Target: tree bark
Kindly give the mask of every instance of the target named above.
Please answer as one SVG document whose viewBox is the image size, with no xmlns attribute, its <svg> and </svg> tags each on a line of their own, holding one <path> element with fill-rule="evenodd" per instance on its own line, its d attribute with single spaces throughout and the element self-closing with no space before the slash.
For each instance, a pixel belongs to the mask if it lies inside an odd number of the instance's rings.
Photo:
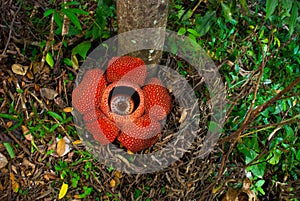
<svg viewBox="0 0 300 201">
<path fill-rule="evenodd" d="M 151 28 L 166 28 L 168 13 L 168 0 L 149 0 L 145 1 L 137 0 L 117 0 L 117 14 L 118 30 L 118 34 L 129 31 L 132 31 L 136 29 Z M 126 39 L 126 37 L 118 37 L 118 47 L 121 52 L 128 52 L 127 56 L 128 55 L 135 57 L 138 57 L 144 60 L 146 64 L 159 64 L 162 54 L 161 50 L 141 50 L 134 52 L 130 52 L 130 50 L 135 44 L 131 41 Z M 165 36 L 158 33 L 153 35 L 153 40 L 149 41 L 145 41 L 145 43 L 152 43 L 151 47 L 152 46 L 157 47 L 157 49 L 161 49 L 164 42 Z M 156 73 L 155 66 L 152 65 L 147 68 L 153 76 Z"/>
</svg>

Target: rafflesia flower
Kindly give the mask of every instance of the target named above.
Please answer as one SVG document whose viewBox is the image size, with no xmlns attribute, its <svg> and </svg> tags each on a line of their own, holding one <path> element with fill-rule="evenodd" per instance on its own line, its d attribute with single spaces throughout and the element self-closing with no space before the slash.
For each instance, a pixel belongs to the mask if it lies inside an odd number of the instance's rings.
<svg viewBox="0 0 300 201">
<path fill-rule="evenodd" d="M 117 140 L 125 147 L 132 152 L 140 151 L 149 147 L 157 141 L 161 133 L 161 120 L 165 119 L 170 112 L 171 108 L 171 96 L 158 78 L 153 77 L 146 80 L 147 72 L 144 62 L 140 59 L 127 56 L 117 57 L 111 59 L 105 72 L 98 68 L 88 70 L 84 75 L 80 84 L 73 90 L 72 97 L 73 106 L 82 114 L 86 129 L 93 137 L 97 141 L 104 145 L 111 143 Z"/>
</svg>

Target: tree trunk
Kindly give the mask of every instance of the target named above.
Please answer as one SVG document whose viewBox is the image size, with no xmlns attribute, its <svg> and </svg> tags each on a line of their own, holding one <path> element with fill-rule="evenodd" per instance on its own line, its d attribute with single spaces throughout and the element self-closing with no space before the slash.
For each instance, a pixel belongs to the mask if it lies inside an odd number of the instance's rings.
<svg viewBox="0 0 300 201">
<path fill-rule="evenodd" d="M 151 28 L 166 28 L 168 12 L 168 0 L 149 0 L 145 1 L 137 0 L 117 0 L 117 11 L 118 33 L 120 34 L 124 32 L 131 31 L 136 29 Z M 159 64 L 162 54 L 162 50 L 142 50 L 135 52 L 129 52 L 136 44 L 129 40 L 124 37 L 118 37 L 118 44 L 119 52 L 125 52 L 129 55 L 134 57 L 138 57 L 144 60 L 146 64 Z M 157 49 L 161 49 L 164 42 L 164 36 L 158 32 L 150 37 L 154 39 L 150 41 L 144 41 L 152 44 L 151 46 L 157 47 Z M 155 66 L 151 65 L 149 70 L 151 75 L 153 75 L 156 73 Z"/>
</svg>

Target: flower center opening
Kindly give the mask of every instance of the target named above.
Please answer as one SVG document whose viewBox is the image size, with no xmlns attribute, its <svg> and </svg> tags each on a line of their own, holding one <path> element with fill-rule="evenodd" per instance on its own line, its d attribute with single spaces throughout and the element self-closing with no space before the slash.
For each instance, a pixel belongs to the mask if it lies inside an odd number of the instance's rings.
<svg viewBox="0 0 300 201">
<path fill-rule="evenodd" d="M 134 112 L 134 111 L 139 105 L 140 99 L 138 94 L 134 89 L 129 87 L 119 86 L 120 87 L 115 87 L 110 94 L 109 100 L 110 106 L 111 111 L 116 114 L 123 115 L 129 115 Z"/>
</svg>

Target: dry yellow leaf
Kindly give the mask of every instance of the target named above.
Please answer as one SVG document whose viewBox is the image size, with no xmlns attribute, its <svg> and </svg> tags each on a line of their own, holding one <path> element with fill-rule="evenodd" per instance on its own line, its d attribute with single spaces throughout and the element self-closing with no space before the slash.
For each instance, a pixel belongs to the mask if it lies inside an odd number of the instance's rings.
<svg viewBox="0 0 300 201">
<path fill-rule="evenodd" d="M 13 124 L 13 122 L 12 121 L 8 121 L 6 124 L 9 129 Z"/>
<path fill-rule="evenodd" d="M 116 185 L 116 182 L 113 178 L 110 182 L 110 186 L 113 187 L 117 186 Z"/>
<path fill-rule="evenodd" d="M 81 140 L 77 140 L 73 142 L 74 145 L 78 145 L 82 143 L 82 141 Z"/>
<path fill-rule="evenodd" d="M 114 173 L 115 177 L 119 178 L 123 177 L 122 176 L 120 172 L 116 170 Z"/>
<path fill-rule="evenodd" d="M 68 190 L 68 184 L 63 183 L 60 190 L 58 199 L 62 199 L 66 194 Z"/>
<path fill-rule="evenodd" d="M 66 107 L 62 110 L 67 113 L 74 111 L 73 110 L 73 108 L 71 107 Z"/>
<path fill-rule="evenodd" d="M 13 72 L 18 75 L 25 75 L 29 67 L 30 66 L 24 66 L 20 64 L 13 64 L 12 67 L 11 66 Z"/>
<path fill-rule="evenodd" d="M 63 138 L 61 139 L 57 142 L 57 153 L 60 157 L 61 156 L 64 154 L 66 148 L 66 144 L 64 139 Z"/>
<path fill-rule="evenodd" d="M 19 189 L 19 185 L 16 181 L 13 173 L 11 171 L 10 176 L 10 178 L 12 186 L 12 188 L 13 192 L 17 193 Z"/>
<path fill-rule="evenodd" d="M 135 154 L 129 150 L 127 150 L 127 153 L 130 155 Z"/>
<path fill-rule="evenodd" d="M 77 59 L 76 55 L 72 55 L 71 58 L 71 60 L 73 67 L 74 70 L 77 70 L 79 67 L 78 59 Z"/>
</svg>

